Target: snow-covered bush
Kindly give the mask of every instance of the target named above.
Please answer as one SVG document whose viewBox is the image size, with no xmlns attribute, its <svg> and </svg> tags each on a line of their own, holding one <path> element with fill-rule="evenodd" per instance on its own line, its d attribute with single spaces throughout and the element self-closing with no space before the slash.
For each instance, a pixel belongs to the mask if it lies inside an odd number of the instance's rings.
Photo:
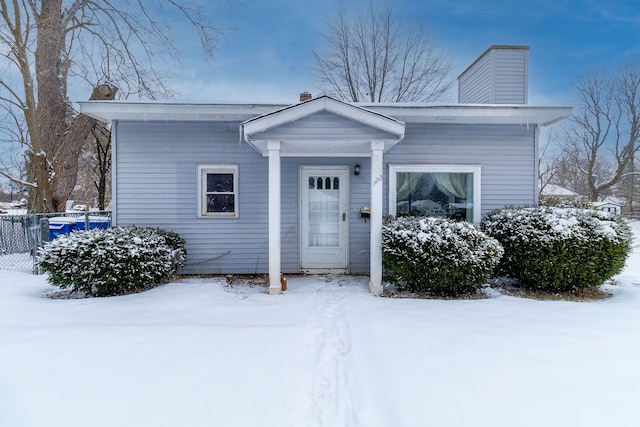
<svg viewBox="0 0 640 427">
<path fill-rule="evenodd" d="M 498 273 L 517 279 L 522 286 L 547 291 L 562 291 L 598 287 L 622 269 L 630 249 L 633 237 L 630 227 L 623 218 L 593 209 L 565 208 L 542 206 L 541 207 L 507 208 L 490 212 L 481 220 L 481 229 L 487 234 L 497 239 L 503 245 L 505 253 L 497 269 Z"/>
<path fill-rule="evenodd" d="M 38 259 L 43 270 L 49 274 L 48 280 L 52 285 L 93 296 L 105 296 L 126 294 L 138 291 L 149 285 L 159 283 L 166 280 L 174 274 L 183 266 L 186 259 L 185 240 L 175 233 L 169 231 L 146 227 L 131 226 L 78 231 L 57 238 L 39 250 Z"/>
<path fill-rule="evenodd" d="M 556 196 L 549 196 L 541 195 L 538 205 L 542 206 L 553 207 L 570 208 L 589 209 L 593 209 L 594 207 L 593 203 L 584 197 L 563 199 Z"/>
<path fill-rule="evenodd" d="M 444 218 L 428 217 L 386 217 L 383 226 L 382 239 L 383 265 L 391 275 L 391 280 L 398 284 L 400 289 L 418 293 L 442 296 L 454 296 L 477 290 L 483 285 L 499 261 L 503 251 L 497 240 L 490 238 L 468 222 L 456 222 Z"/>
</svg>

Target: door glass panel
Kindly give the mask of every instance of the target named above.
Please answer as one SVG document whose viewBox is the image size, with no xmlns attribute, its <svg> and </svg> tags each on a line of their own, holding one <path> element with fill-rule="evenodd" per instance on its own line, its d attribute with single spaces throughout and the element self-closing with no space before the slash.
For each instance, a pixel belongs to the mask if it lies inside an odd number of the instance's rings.
<svg viewBox="0 0 640 427">
<path fill-rule="evenodd" d="M 312 247 L 334 247 L 339 246 L 340 228 L 340 209 L 339 190 L 335 188 L 331 190 L 331 183 L 335 177 L 318 177 L 317 182 L 319 187 L 315 189 L 309 188 L 308 225 L 308 244 Z M 324 190 L 322 183 L 326 184 Z"/>
</svg>

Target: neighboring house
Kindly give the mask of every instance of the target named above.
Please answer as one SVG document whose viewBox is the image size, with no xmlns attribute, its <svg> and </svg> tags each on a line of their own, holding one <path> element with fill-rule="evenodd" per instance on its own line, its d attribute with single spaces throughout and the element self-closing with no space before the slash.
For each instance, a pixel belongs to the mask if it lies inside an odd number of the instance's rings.
<svg viewBox="0 0 640 427">
<path fill-rule="evenodd" d="M 568 117 L 570 107 L 536 107 L 526 105 L 528 47 L 494 46 L 459 77 L 461 96 L 472 96 L 477 104 L 430 105 L 414 104 L 352 104 L 324 96 L 291 105 L 261 104 L 197 104 L 96 101 L 80 102 L 81 112 L 111 123 L 113 144 L 113 222 L 118 225 L 136 224 L 171 229 L 186 238 L 189 259 L 183 274 L 269 274 L 269 293 L 281 292 L 280 273 L 339 272 L 370 275 L 370 290 L 378 295 L 382 290 L 381 228 L 383 215 L 409 211 L 478 221 L 484 212 L 506 205 L 537 203 L 537 157 L 539 129 Z M 485 103 L 496 93 L 513 94 L 502 98 L 520 100 L 515 104 Z"/>
<path fill-rule="evenodd" d="M 597 202 L 593 202 L 593 205 L 595 208 L 605 212 L 612 213 L 620 216 L 622 209 L 622 203 L 608 198 L 604 200 Z"/>
<path fill-rule="evenodd" d="M 545 197 L 553 197 L 562 200 L 575 200 L 581 197 L 579 194 L 568 189 L 555 184 L 548 184 L 544 186 L 540 194 Z"/>
</svg>

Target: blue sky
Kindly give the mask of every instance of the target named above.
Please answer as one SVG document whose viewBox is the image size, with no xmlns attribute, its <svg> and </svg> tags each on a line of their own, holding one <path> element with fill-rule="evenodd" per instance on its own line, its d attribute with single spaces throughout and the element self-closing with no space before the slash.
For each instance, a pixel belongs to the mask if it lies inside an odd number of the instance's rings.
<svg viewBox="0 0 640 427">
<path fill-rule="evenodd" d="M 640 63 L 640 1 L 604 0 L 537 0 L 523 1 L 501 0 L 394 0 L 391 5 L 398 20 L 418 20 L 427 24 L 433 43 L 449 56 L 454 64 L 452 80 L 490 46 L 506 44 L 529 46 L 529 103 L 536 105 L 571 105 L 573 101 L 573 79 L 579 74 L 598 67 L 615 69 L 626 61 Z M 236 25 L 236 30 L 223 35 L 215 60 L 207 62 L 201 60 L 193 40 L 184 40 L 182 67 L 171 80 L 171 86 L 181 92 L 183 101 L 296 102 L 301 91 L 317 92 L 313 71 L 314 62 L 312 52 L 324 50 L 322 34 L 326 27 L 326 22 L 335 12 L 340 0 L 245 0 L 245 6 L 231 14 L 228 8 L 209 6 L 214 22 Z M 348 8 L 365 4 L 368 0 L 348 0 Z"/>
</svg>

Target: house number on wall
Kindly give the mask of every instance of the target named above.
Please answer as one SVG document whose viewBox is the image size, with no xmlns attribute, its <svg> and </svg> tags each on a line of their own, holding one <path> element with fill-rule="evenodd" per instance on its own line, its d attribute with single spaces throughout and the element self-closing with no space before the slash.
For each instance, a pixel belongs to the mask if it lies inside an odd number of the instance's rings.
<svg viewBox="0 0 640 427">
<path fill-rule="evenodd" d="M 373 183 L 374 186 L 381 182 L 382 182 L 383 178 L 383 175 L 378 175 L 378 176 L 374 178 Z"/>
</svg>

